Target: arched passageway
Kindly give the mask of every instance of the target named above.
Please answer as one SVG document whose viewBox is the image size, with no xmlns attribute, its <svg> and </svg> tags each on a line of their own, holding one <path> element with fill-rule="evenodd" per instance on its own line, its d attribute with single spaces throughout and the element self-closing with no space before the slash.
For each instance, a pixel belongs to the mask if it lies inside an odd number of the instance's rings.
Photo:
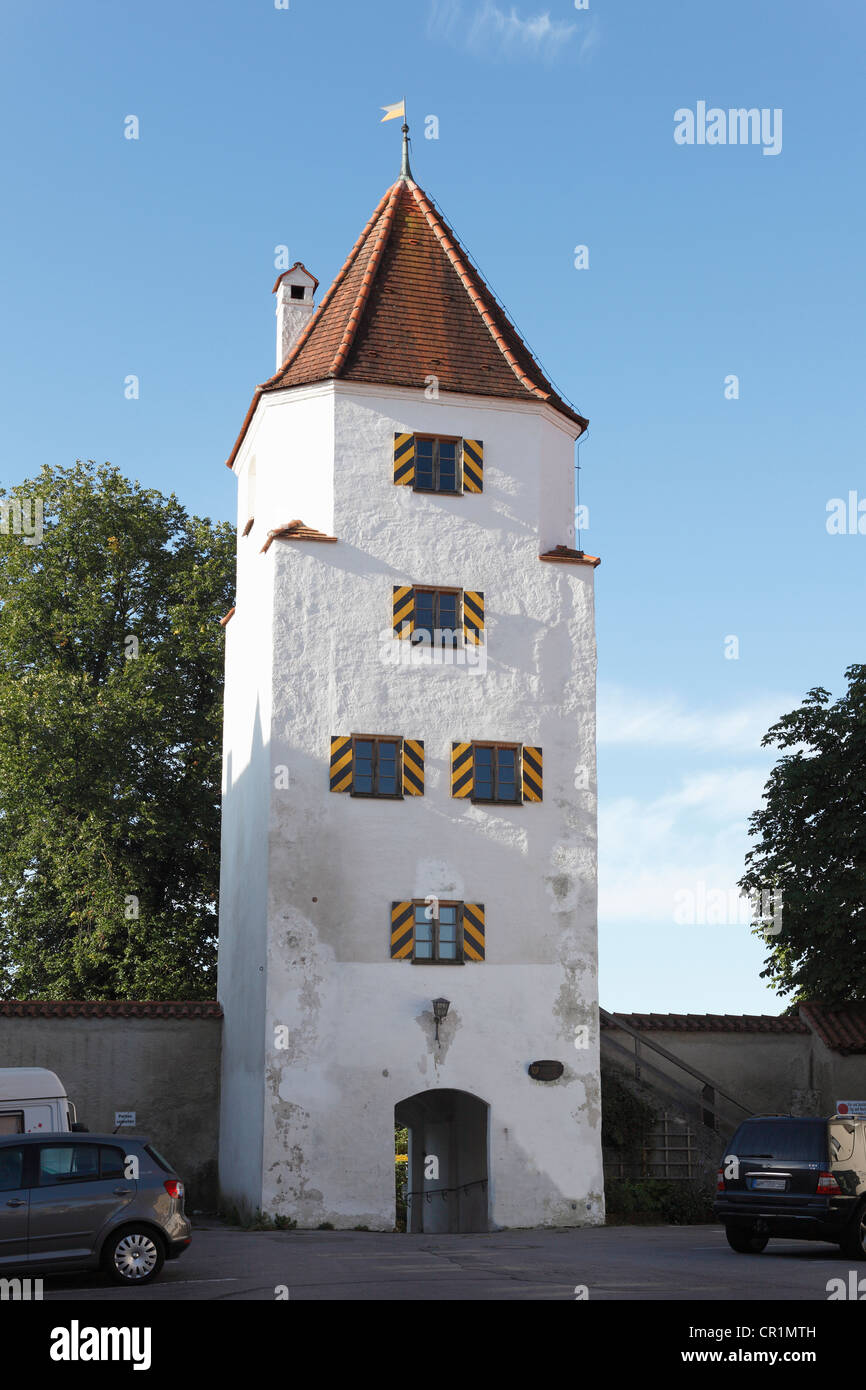
<svg viewBox="0 0 866 1390">
<path fill-rule="evenodd" d="M 457 1233 L 489 1230 L 487 1153 L 489 1105 L 468 1092 L 450 1089 L 438 1089 L 418 1093 L 399 1102 L 395 1108 L 395 1125 L 409 1128 L 407 1175 L 407 1231 L 411 1233 Z"/>
</svg>

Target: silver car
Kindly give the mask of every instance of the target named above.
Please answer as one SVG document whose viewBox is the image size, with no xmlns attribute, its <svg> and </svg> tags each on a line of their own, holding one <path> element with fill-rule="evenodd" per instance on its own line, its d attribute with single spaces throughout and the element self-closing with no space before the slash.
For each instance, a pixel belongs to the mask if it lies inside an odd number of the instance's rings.
<svg viewBox="0 0 866 1390">
<path fill-rule="evenodd" d="M 0 1137 L 0 1276 L 16 1270 L 33 1274 L 102 1268 L 119 1284 L 142 1285 L 156 1279 L 166 1259 L 175 1259 L 190 1245 L 191 1225 L 184 1213 L 184 1188 L 179 1176 L 145 1137 L 72 1133 L 42 1134 Z"/>
</svg>

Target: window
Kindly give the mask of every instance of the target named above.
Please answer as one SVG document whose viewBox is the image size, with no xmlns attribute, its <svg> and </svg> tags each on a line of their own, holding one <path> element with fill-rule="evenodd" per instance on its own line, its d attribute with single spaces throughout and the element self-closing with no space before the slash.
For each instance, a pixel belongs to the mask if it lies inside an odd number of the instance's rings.
<svg viewBox="0 0 866 1390">
<path fill-rule="evenodd" d="M 293 300 L 303 300 L 304 296 L 304 286 L 293 284 L 290 287 L 290 298 Z"/>
<path fill-rule="evenodd" d="M 485 961 L 485 908 L 483 903 L 440 901 L 433 895 L 425 899 L 396 901 L 391 905 L 390 958 L 395 960 L 429 963 L 460 964 Z"/>
<path fill-rule="evenodd" d="M 521 804 L 543 801 L 543 749 L 538 746 L 465 741 L 452 741 L 451 764 L 451 796 L 457 798 L 471 799 L 477 802 L 491 802 Z"/>
<path fill-rule="evenodd" d="M 99 1151 L 96 1145 L 75 1144 L 62 1146 L 47 1146 L 40 1149 L 39 1164 L 39 1184 L 43 1186 L 96 1178 L 99 1174 Z"/>
<path fill-rule="evenodd" d="M 451 649 L 460 646 L 460 635 L 462 630 L 462 645 L 484 645 L 485 609 L 483 592 L 449 587 L 416 587 L 410 584 L 392 586 L 392 629 L 395 637 L 402 640 L 408 639 L 414 643 Z"/>
<path fill-rule="evenodd" d="M 364 738 L 353 738 L 353 771 L 351 793 L 357 796 L 386 797 L 397 797 L 401 796 L 400 773 L 401 764 L 400 753 L 400 739 Z"/>
<path fill-rule="evenodd" d="M 434 437 L 415 436 L 415 490 L 454 493 L 460 492 L 460 482 L 458 473 L 459 459 L 459 440 Z"/>
<path fill-rule="evenodd" d="M 100 1147 L 100 1175 L 104 1178 L 119 1178 L 125 1176 L 125 1156 L 123 1150 L 111 1147 Z"/>
<path fill-rule="evenodd" d="M 516 802 L 520 800 L 519 763 L 519 748 L 515 745 L 485 745 L 475 743 L 474 748 L 474 783 L 473 800 L 481 801 Z"/>
<path fill-rule="evenodd" d="M 460 590 L 430 589 L 415 588 L 414 593 L 414 628 L 411 639 L 413 643 L 422 643 L 444 647 L 456 647 L 460 625 L 459 616 Z"/>
<path fill-rule="evenodd" d="M 14 1148 L 10 1147 L 0 1149 L 0 1192 L 7 1192 L 21 1188 L 23 1184 L 24 1153 L 22 1148 Z"/>
<path fill-rule="evenodd" d="M 23 1111 L 7 1112 L 0 1116 L 0 1136 L 16 1134 L 24 1132 L 24 1120 Z"/>
<path fill-rule="evenodd" d="M 831 1157 L 834 1163 L 848 1162 L 853 1158 L 856 1132 L 853 1124 L 847 1123 L 833 1122 L 830 1126 Z"/>
<path fill-rule="evenodd" d="M 414 903 L 414 960 L 449 963 L 460 963 L 463 959 L 462 939 L 459 904 L 444 904 L 434 901 Z"/>
<path fill-rule="evenodd" d="M 172 1174 L 174 1171 L 172 1167 L 164 1157 L 151 1145 L 145 1145 L 145 1152 L 165 1171 Z"/>
<path fill-rule="evenodd" d="M 827 1121 L 815 1118 L 752 1118 L 743 1122 L 729 1145 L 728 1152 L 741 1158 L 766 1157 L 778 1162 L 809 1162 L 826 1166 L 829 1148 Z"/>
<path fill-rule="evenodd" d="M 411 487 L 417 491 L 438 492 L 459 496 L 464 493 L 481 493 L 483 489 L 484 451 L 483 441 L 478 439 L 417 435 L 411 432 L 395 431 L 393 439 L 393 480 L 395 485 Z"/>
<path fill-rule="evenodd" d="M 400 737 L 340 734 L 331 736 L 330 745 L 329 786 L 331 792 L 349 793 L 358 797 L 382 797 L 399 799 L 424 795 L 424 772 L 425 760 L 423 740 Z"/>
</svg>

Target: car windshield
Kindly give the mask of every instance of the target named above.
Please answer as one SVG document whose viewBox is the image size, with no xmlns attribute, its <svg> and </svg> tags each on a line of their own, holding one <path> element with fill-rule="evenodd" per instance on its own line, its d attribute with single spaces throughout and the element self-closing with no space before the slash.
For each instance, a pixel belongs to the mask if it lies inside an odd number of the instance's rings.
<svg viewBox="0 0 866 1390">
<path fill-rule="evenodd" d="M 828 1158 L 827 1125 L 822 1119 L 757 1119 L 744 1122 L 738 1130 L 730 1147 L 730 1152 L 742 1158 L 752 1157 L 786 1161 L 826 1163 Z"/>
</svg>

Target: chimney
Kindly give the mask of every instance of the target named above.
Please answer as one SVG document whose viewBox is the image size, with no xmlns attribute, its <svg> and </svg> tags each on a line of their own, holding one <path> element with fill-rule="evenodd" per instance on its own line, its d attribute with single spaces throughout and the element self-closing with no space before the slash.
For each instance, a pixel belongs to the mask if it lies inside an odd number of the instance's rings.
<svg viewBox="0 0 866 1390">
<path fill-rule="evenodd" d="M 276 346 L 276 369 L 282 366 L 313 314 L 313 298 L 319 282 L 300 262 L 296 262 L 291 268 L 280 275 L 275 283 L 273 292 L 277 294 L 276 311 L 277 323 Z"/>
</svg>

